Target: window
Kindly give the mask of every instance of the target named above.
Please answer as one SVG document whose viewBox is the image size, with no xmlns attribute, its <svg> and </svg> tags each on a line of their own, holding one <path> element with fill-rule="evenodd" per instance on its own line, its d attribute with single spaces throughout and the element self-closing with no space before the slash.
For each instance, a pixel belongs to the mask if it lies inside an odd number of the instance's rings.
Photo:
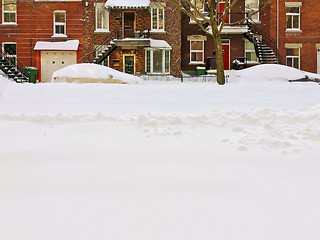
<svg viewBox="0 0 320 240">
<path fill-rule="evenodd" d="M 204 63 L 204 41 L 200 40 L 201 41 L 195 40 L 191 40 L 190 43 L 190 63 Z"/>
<path fill-rule="evenodd" d="M 66 37 L 66 12 L 64 11 L 55 11 L 54 14 L 54 35 L 57 36 L 61 36 Z"/>
<path fill-rule="evenodd" d="M 95 11 L 96 15 L 96 32 L 105 32 L 109 31 L 109 13 L 105 7 L 105 3 L 96 3 Z"/>
<path fill-rule="evenodd" d="M 300 69 L 300 48 L 286 48 L 286 65 L 292 67 L 299 69 Z"/>
<path fill-rule="evenodd" d="M 2 7 L 3 13 L 2 18 L 2 22 L 6 24 L 16 24 L 16 12 L 17 8 L 16 4 L 16 0 L 3 0 L 2 3 Z"/>
<path fill-rule="evenodd" d="M 170 50 L 154 49 L 149 49 L 151 50 L 146 50 L 146 72 L 149 73 L 170 73 Z"/>
<path fill-rule="evenodd" d="M 152 14 L 151 21 L 152 31 L 164 31 L 164 8 L 160 7 L 162 8 L 152 8 L 151 13 Z"/>
<path fill-rule="evenodd" d="M 288 7 L 287 5 L 286 10 L 286 29 L 289 30 L 300 30 L 300 7 Z"/>
<path fill-rule="evenodd" d="M 201 12 L 201 16 L 204 11 L 204 5 L 202 1 L 200 0 L 191 0 L 191 4 L 195 6 L 195 8 L 192 8 L 191 6 L 191 11 L 195 13 L 193 14 L 197 17 L 201 17 L 199 16 L 198 16 Z M 197 9 L 200 13 L 195 12 L 195 9 Z"/>
<path fill-rule="evenodd" d="M 259 20 L 259 0 L 246 0 L 245 3 L 246 11 L 248 14 L 248 16 L 251 21 L 258 22 Z"/>
<path fill-rule="evenodd" d="M 16 43 L 3 43 L 2 46 L 2 50 L 4 54 L 6 59 L 9 60 L 12 64 L 16 65 L 16 58 L 17 60 L 16 51 Z"/>
<path fill-rule="evenodd" d="M 257 61 L 257 62 L 259 61 L 257 56 L 256 55 L 255 48 L 253 43 L 246 39 L 245 42 L 245 56 L 247 59 L 247 61 Z"/>
</svg>

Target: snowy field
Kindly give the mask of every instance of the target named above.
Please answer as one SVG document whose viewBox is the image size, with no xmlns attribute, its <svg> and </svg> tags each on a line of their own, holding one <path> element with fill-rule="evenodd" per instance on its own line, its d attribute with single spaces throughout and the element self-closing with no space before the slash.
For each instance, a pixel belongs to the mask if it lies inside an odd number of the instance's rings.
<svg viewBox="0 0 320 240">
<path fill-rule="evenodd" d="M 320 85 L 312 82 L 298 82 L 290 83 L 281 79 L 266 79 L 277 71 L 266 71 L 236 73 L 241 77 L 223 86 L 214 83 L 145 81 L 141 84 L 84 84 L 66 83 L 16 84 L 0 77 L 0 240 L 76 240 L 99 239 L 128 240 L 258 240 L 320 240 Z M 287 79 L 300 78 L 299 73 L 287 70 Z"/>
</svg>

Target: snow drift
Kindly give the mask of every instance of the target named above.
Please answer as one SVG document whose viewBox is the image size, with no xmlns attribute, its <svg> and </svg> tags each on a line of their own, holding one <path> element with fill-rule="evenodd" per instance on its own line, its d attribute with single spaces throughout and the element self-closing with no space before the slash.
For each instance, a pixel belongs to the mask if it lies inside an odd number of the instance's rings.
<svg viewBox="0 0 320 240">
<path fill-rule="evenodd" d="M 85 63 L 81 64 L 76 64 L 68 66 L 53 73 L 52 80 L 54 82 L 65 82 L 72 83 L 70 82 L 85 83 L 138 83 L 143 82 L 141 78 L 128 74 L 120 72 L 114 69 L 105 66 L 94 64 Z"/>
<path fill-rule="evenodd" d="M 301 79 L 305 77 L 306 73 L 298 69 L 282 65 L 276 64 L 263 64 L 237 71 L 238 76 L 240 77 L 241 81 L 251 80 L 260 81 L 274 81 L 285 80 L 285 81 Z"/>
</svg>

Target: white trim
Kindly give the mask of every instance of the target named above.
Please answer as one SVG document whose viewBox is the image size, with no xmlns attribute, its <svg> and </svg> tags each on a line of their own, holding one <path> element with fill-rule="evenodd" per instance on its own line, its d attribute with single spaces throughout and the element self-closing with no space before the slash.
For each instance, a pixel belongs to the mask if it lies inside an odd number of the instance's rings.
<svg viewBox="0 0 320 240">
<path fill-rule="evenodd" d="M 5 11 L 4 8 L 4 1 L 6 1 L 6 0 L 2 0 L 2 24 L 7 25 L 7 24 L 10 25 L 17 24 L 17 0 L 7 0 L 8 1 L 15 1 L 16 10 L 14 11 Z M 15 21 L 13 22 L 4 22 L 4 14 L 7 13 L 14 13 L 15 15 Z"/>
<path fill-rule="evenodd" d="M 66 11 L 64 10 L 55 10 L 53 13 L 53 29 L 54 27 L 53 32 L 55 34 L 51 37 L 57 37 L 57 38 L 61 37 L 63 38 L 67 37 L 66 32 L 67 32 L 66 27 Z M 65 20 L 64 23 L 58 22 L 55 21 L 55 14 L 58 13 L 64 13 Z M 56 33 L 56 26 L 64 26 L 64 33 Z"/>
<path fill-rule="evenodd" d="M 109 32 L 109 12 L 105 7 L 105 3 L 95 3 L 95 33 L 102 33 Z M 98 9 L 101 9 L 102 13 L 101 14 L 101 28 L 98 28 L 97 19 L 98 21 Z M 106 23 L 106 28 L 104 28 L 104 26 Z M 104 13 L 106 18 L 105 20 L 104 15 Z"/>
<path fill-rule="evenodd" d="M 204 64 L 204 40 L 190 40 L 190 53 L 189 51 L 190 55 L 190 60 L 189 64 Z M 202 50 L 192 50 L 191 47 L 192 43 L 191 45 L 192 42 L 202 42 Z M 202 53 L 202 61 L 192 61 L 192 53 Z"/>
<path fill-rule="evenodd" d="M 133 56 L 134 58 L 134 73 L 133 74 L 137 73 L 136 72 L 136 55 L 134 54 L 123 54 L 123 71 L 125 74 L 125 57 L 128 56 Z"/>
<path fill-rule="evenodd" d="M 16 47 L 16 54 L 14 55 L 6 55 L 9 57 L 14 57 L 16 62 L 15 63 L 16 65 L 17 61 L 17 42 L 2 42 L 2 51 L 4 54 L 4 45 L 7 44 L 14 44 Z"/>
<path fill-rule="evenodd" d="M 287 47 L 286 45 L 286 50 L 289 49 L 298 49 L 299 51 L 298 56 L 293 56 L 295 55 L 290 56 L 289 54 L 289 57 L 286 53 L 286 65 L 289 66 L 287 63 L 288 59 L 289 58 L 293 60 L 294 59 L 298 59 L 298 69 L 302 68 L 301 67 L 301 47 Z M 290 67 L 294 67 L 295 66 L 290 66 Z M 294 65 L 294 61 L 293 64 Z"/>
<path fill-rule="evenodd" d="M 170 72 L 171 67 L 170 64 L 171 58 L 171 54 L 170 49 L 164 49 L 150 48 L 146 48 L 145 51 L 145 72 L 148 74 L 169 74 Z M 154 50 L 161 51 L 162 57 L 162 72 L 154 72 L 153 65 L 153 54 Z M 165 55 L 167 51 L 169 54 L 169 67 L 168 71 L 166 71 L 166 67 L 165 60 L 166 62 L 166 57 Z M 150 71 L 147 70 L 147 52 L 149 52 L 150 56 Z"/>
<path fill-rule="evenodd" d="M 292 27 L 290 28 L 288 28 L 287 24 L 287 20 L 286 23 L 286 32 L 289 31 L 301 31 L 301 10 L 300 6 L 290 6 L 286 6 L 286 11 L 287 9 L 289 7 L 293 8 L 291 7 L 297 8 L 299 9 L 299 13 L 288 13 L 286 12 L 286 17 L 288 17 L 289 16 L 291 20 Z M 293 21 L 295 17 L 298 17 L 298 26 L 296 29 L 293 25 Z"/>
<path fill-rule="evenodd" d="M 151 32 L 165 32 L 165 11 L 164 7 L 152 7 L 151 10 Z M 156 22 L 157 26 L 156 28 L 153 28 L 153 10 L 156 10 L 156 14 L 157 18 Z M 160 17 L 159 19 L 160 14 L 158 13 L 161 11 L 159 11 L 161 8 L 163 16 L 162 21 L 163 27 L 161 28 L 159 28 L 159 21 Z"/>
</svg>

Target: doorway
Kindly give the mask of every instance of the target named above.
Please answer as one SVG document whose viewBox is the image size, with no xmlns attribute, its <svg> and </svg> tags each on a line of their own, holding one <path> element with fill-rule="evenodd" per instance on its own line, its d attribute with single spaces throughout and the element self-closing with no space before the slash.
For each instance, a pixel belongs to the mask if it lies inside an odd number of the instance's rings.
<svg viewBox="0 0 320 240">
<path fill-rule="evenodd" d="M 224 70 L 229 70 L 230 68 L 230 40 L 228 39 L 222 39 L 222 44 L 223 56 Z"/>
<path fill-rule="evenodd" d="M 124 55 L 124 72 L 130 74 L 135 74 L 135 55 Z"/>
<path fill-rule="evenodd" d="M 125 12 L 123 13 L 124 23 L 124 37 L 126 38 L 130 38 L 134 37 L 135 23 L 135 13 L 133 12 Z"/>
</svg>

